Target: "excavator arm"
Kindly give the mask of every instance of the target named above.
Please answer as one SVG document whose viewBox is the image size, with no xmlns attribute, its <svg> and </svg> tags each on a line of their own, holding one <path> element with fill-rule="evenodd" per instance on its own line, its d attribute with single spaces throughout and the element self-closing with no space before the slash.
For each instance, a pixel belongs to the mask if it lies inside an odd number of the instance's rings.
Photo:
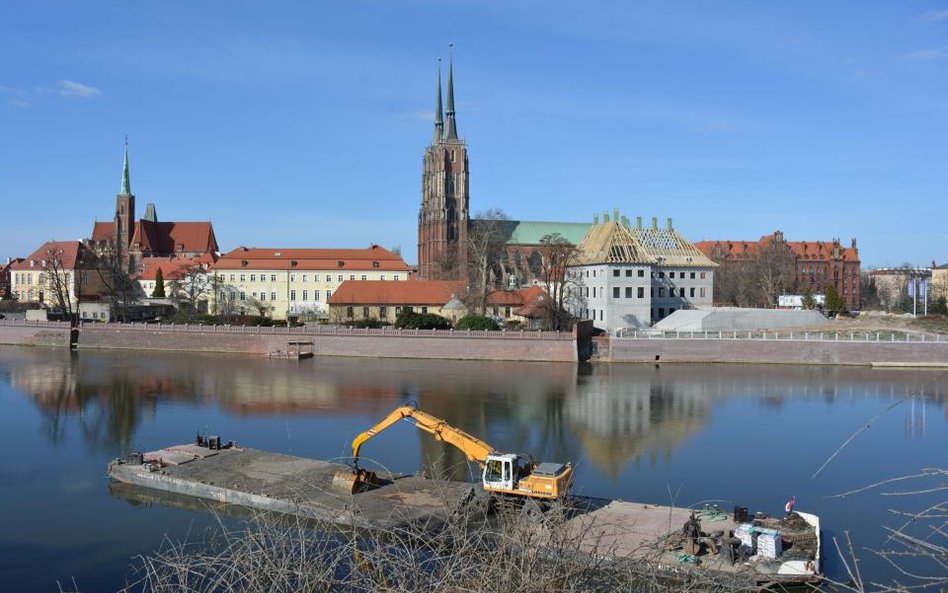
<svg viewBox="0 0 948 593">
<path fill-rule="evenodd" d="M 488 455 L 495 450 L 491 446 L 479 439 L 457 428 L 450 425 L 442 419 L 410 406 L 403 406 L 396 409 L 380 422 L 368 430 L 358 435 L 352 442 L 352 456 L 357 465 L 361 448 L 364 443 L 399 420 L 411 418 L 417 428 L 431 434 L 435 439 L 451 444 L 463 452 L 469 460 L 478 462 L 482 466 L 486 460 Z"/>
<path fill-rule="evenodd" d="M 353 471 L 339 470 L 332 481 L 335 488 L 353 493 L 376 487 L 380 482 L 373 472 L 359 468 L 358 464 L 361 448 L 364 443 L 386 429 L 399 420 L 410 419 L 418 429 L 429 433 L 436 439 L 450 444 L 462 451 L 469 460 L 478 462 L 483 468 L 488 456 L 494 449 L 483 441 L 449 424 L 442 419 L 409 405 L 399 407 L 374 426 L 356 436 L 352 443 Z"/>
</svg>

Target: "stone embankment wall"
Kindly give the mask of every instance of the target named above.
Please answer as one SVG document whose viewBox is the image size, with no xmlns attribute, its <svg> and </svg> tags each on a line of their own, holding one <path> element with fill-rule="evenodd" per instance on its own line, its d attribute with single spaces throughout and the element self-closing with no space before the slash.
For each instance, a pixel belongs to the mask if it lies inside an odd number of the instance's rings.
<svg viewBox="0 0 948 593">
<path fill-rule="evenodd" d="M 847 365 L 867 365 L 884 362 L 911 366 L 923 364 L 948 367 L 948 338 L 937 341 L 887 341 L 772 339 L 712 338 L 690 339 L 662 338 L 658 339 L 638 338 L 612 338 L 607 345 L 599 344 L 598 360 L 617 362 L 698 362 L 816 364 Z M 607 347 L 607 354 L 601 351 Z"/>
<path fill-rule="evenodd" d="M 11 345 L 35 346 L 70 347 L 70 324 L 66 322 L 31 321 L 19 320 L 0 320 L 0 344 Z"/>
<path fill-rule="evenodd" d="M 311 341 L 313 352 L 318 356 L 492 360 L 576 362 L 577 358 L 576 340 L 573 334 L 564 332 L 487 332 L 375 329 L 352 329 L 328 327 L 310 328 L 281 328 L 213 326 L 177 326 L 150 324 L 85 324 L 80 327 L 79 348 L 220 352 L 256 354 L 263 355 L 288 348 L 288 341 Z"/>
</svg>

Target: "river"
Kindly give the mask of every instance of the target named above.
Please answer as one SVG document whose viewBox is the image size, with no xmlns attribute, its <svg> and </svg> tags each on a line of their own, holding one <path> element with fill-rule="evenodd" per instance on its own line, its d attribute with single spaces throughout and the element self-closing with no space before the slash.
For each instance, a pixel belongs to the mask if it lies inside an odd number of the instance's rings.
<svg viewBox="0 0 948 593">
<path fill-rule="evenodd" d="M 202 507 L 132 495 L 111 486 L 105 474 L 107 461 L 130 450 L 147 450 L 192 440 L 198 431 L 253 447 L 317 458 L 345 456 L 351 438 L 409 400 L 501 449 L 528 453 L 548 461 L 572 461 L 576 467 L 575 491 L 589 495 L 686 506 L 713 500 L 729 511 L 736 504 L 777 515 L 792 495 L 798 509 L 821 514 L 826 541 L 848 530 L 862 560 L 862 571 L 876 581 L 894 578 L 894 570 L 870 551 L 883 545 L 886 528 L 903 522 L 891 510 L 913 511 L 944 499 L 944 493 L 883 496 L 897 487 L 914 491 L 933 487 L 923 479 L 900 482 L 843 497 L 832 496 L 886 479 L 948 465 L 948 373 L 836 367 L 731 365 L 604 365 L 323 358 L 292 362 L 231 355 L 105 352 L 0 347 L 0 582 L 4 591 L 55 592 L 76 583 L 82 591 L 115 591 L 134 575 L 135 556 L 156 550 L 165 538 L 184 539 L 214 522 Z M 471 473 L 460 453 L 401 422 L 364 445 L 362 455 L 389 469 L 464 479 Z M 846 581 L 845 571 L 829 544 L 823 568 L 830 577 Z"/>
</svg>

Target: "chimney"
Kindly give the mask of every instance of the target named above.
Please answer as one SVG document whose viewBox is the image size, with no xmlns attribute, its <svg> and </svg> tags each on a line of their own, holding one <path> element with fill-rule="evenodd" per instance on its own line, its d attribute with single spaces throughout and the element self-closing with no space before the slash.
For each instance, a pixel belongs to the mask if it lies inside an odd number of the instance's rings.
<svg viewBox="0 0 948 593">
<path fill-rule="evenodd" d="M 604 223 L 608 223 L 610 220 L 608 211 L 604 211 L 603 214 L 603 221 Z"/>
<path fill-rule="evenodd" d="M 637 229 L 640 230 L 643 228 L 642 221 L 642 216 L 637 216 Z"/>
<path fill-rule="evenodd" d="M 629 227 L 629 220 L 627 216 L 622 216 L 622 222 L 623 226 L 628 227 Z"/>
<path fill-rule="evenodd" d="M 667 230 L 671 231 L 672 229 L 673 231 L 672 219 L 673 218 L 669 217 L 667 219 Z"/>
<path fill-rule="evenodd" d="M 851 241 L 851 247 L 852 249 L 856 249 L 857 247 L 857 242 L 856 238 L 852 238 Z"/>
<path fill-rule="evenodd" d="M 614 208 L 614 218 L 613 218 L 616 222 L 620 222 L 620 213 L 618 208 Z"/>
<path fill-rule="evenodd" d="M 599 223 L 599 215 L 594 213 L 593 222 L 594 225 L 598 225 Z"/>
<path fill-rule="evenodd" d="M 652 228 L 653 230 L 657 230 L 658 229 L 657 222 L 657 217 L 653 217 L 652 220 Z"/>
</svg>

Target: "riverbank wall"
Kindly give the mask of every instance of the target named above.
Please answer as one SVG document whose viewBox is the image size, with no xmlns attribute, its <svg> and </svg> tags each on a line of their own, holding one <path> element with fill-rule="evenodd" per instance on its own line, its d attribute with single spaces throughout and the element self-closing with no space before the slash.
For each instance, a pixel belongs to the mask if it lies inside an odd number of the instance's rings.
<svg viewBox="0 0 948 593">
<path fill-rule="evenodd" d="M 0 320 L 0 344 L 5 345 L 58 347 L 68 348 L 70 344 L 70 324 L 66 322 L 11 320 Z"/>
<path fill-rule="evenodd" d="M 658 337 L 616 338 L 597 342 L 598 350 L 594 359 L 607 362 L 652 363 L 761 363 L 878 366 L 880 362 L 890 367 L 918 368 L 923 367 L 948 367 L 948 336 L 924 335 L 882 338 L 874 334 L 851 335 L 804 333 L 791 336 L 781 335 L 745 337 L 739 332 L 704 332 L 700 334 L 667 335 Z"/>
<path fill-rule="evenodd" d="M 442 359 L 453 360 L 491 360 L 576 362 L 578 358 L 575 334 L 568 332 L 526 332 L 372 329 L 354 329 L 330 326 L 310 328 L 128 324 L 83 324 L 79 330 L 79 348 L 214 352 L 265 355 L 278 351 L 287 351 L 289 341 L 310 342 L 315 356 Z"/>
</svg>

